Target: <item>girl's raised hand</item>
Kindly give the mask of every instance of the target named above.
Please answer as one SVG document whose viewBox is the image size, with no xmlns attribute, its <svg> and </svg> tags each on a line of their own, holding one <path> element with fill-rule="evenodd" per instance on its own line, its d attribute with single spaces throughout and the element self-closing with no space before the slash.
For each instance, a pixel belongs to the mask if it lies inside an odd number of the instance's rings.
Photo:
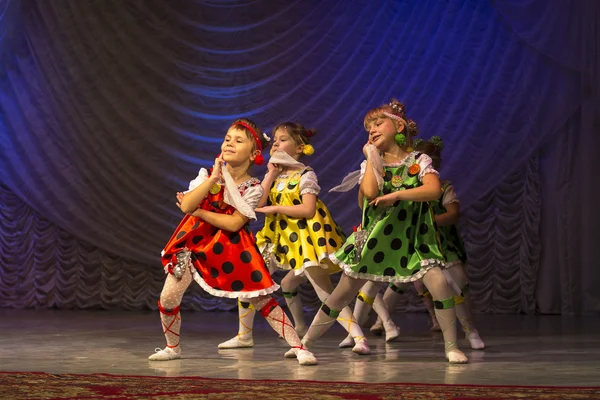
<svg viewBox="0 0 600 400">
<path fill-rule="evenodd" d="M 218 179 L 222 179 L 222 169 L 224 162 L 224 161 L 221 155 L 215 159 L 214 167 L 213 165 L 213 171 L 211 176 L 213 176 Z"/>
<path fill-rule="evenodd" d="M 372 200 L 369 204 L 370 205 L 388 207 L 394 204 L 398 199 L 396 195 L 397 192 L 393 193 L 391 193 L 381 196 L 379 196 Z"/>
<path fill-rule="evenodd" d="M 176 204 L 179 209 L 181 209 L 181 204 L 183 199 L 185 195 L 183 192 L 177 192 L 176 196 L 177 200 Z"/>
<path fill-rule="evenodd" d="M 276 164 L 269 163 L 267 164 L 268 174 L 278 174 L 281 172 L 281 168 Z"/>
<path fill-rule="evenodd" d="M 278 213 L 277 208 L 277 206 L 267 206 L 263 207 L 259 207 L 254 210 L 257 212 L 258 212 L 266 214 L 274 214 Z"/>
</svg>

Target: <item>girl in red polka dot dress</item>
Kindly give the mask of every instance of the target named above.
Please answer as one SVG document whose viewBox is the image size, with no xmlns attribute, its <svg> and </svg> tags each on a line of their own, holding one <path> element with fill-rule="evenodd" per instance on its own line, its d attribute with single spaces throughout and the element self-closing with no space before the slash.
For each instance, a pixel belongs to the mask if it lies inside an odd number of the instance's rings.
<svg viewBox="0 0 600 400">
<path fill-rule="evenodd" d="M 279 269 L 290 270 L 281 283 L 284 296 L 294 319 L 296 329 L 300 337 L 307 329 L 304 320 L 302 305 L 295 289 L 308 278 L 320 299 L 324 301 L 333 290 L 330 273 L 340 272 L 340 268 L 329 261 L 329 255 L 334 253 L 339 249 L 345 238 L 341 230 L 335 222 L 326 206 L 318 197 L 320 189 L 316 175 L 312 169 L 299 161 L 302 156 L 314 154 L 314 149 L 310 143 L 310 138 L 315 134 L 314 130 L 308 130 L 300 124 L 286 121 L 273 129 L 274 141 L 268 171 L 262 183 L 264 193 L 257 210 L 266 214 L 264 227 L 257 235 L 257 244 L 270 269 Z M 253 347 L 252 327 L 255 313 L 247 302 L 239 301 L 239 318 L 240 322 L 238 335 L 227 341 L 220 344 L 219 349 Z M 337 320 L 348 332 L 352 342 L 353 352 L 360 354 L 370 354 L 370 349 L 366 340 L 349 307 L 344 307 Z"/>
<path fill-rule="evenodd" d="M 261 152 L 268 143 L 268 139 L 251 120 L 241 119 L 235 121 L 228 130 L 221 148 L 221 155 L 217 158 L 211 171 L 201 169 L 197 178 L 191 182 L 189 192 L 177 194 L 177 204 L 185 215 L 162 252 L 162 261 L 167 277 L 158 303 L 163 329 L 167 344 L 164 349 L 158 349 L 148 359 L 152 361 L 165 361 L 181 358 L 180 329 L 181 324 L 180 305 L 184 292 L 194 279 L 205 291 L 215 296 L 231 298 L 245 298 L 255 309 L 261 313 L 276 332 L 287 341 L 292 348 L 286 355 L 296 357 L 301 365 L 317 364 L 314 356 L 303 347 L 289 319 L 278 304 L 271 296 L 279 287 L 271 278 L 248 226 L 249 219 L 256 219 L 254 211 L 263 194 L 263 190 L 258 180 L 249 175 L 248 170 L 252 164 L 261 165 L 264 161 Z"/>
</svg>

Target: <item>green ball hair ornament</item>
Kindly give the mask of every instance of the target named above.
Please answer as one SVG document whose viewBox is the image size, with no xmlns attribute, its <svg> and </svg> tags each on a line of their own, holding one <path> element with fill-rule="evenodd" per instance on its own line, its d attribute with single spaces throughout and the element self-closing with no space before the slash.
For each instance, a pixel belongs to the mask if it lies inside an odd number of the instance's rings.
<svg viewBox="0 0 600 400">
<path fill-rule="evenodd" d="M 432 136 L 429 141 L 431 143 L 437 147 L 440 151 L 444 148 L 444 145 L 441 137 L 439 136 Z"/>
<path fill-rule="evenodd" d="M 413 145 L 415 148 L 422 144 L 424 141 L 423 139 L 419 138 L 418 138 L 414 140 Z"/>
<path fill-rule="evenodd" d="M 405 135 L 401 133 L 397 133 L 394 137 L 395 142 L 399 145 L 402 146 L 406 143 L 406 137 Z"/>
</svg>

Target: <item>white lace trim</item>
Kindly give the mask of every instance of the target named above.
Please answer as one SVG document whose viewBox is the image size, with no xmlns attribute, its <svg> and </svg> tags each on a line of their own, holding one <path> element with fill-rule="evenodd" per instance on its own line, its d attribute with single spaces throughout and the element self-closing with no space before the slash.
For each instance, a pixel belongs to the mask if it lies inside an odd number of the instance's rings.
<svg viewBox="0 0 600 400">
<path fill-rule="evenodd" d="M 313 194 L 318 195 L 321 189 L 318 183 L 318 179 L 314 171 L 310 170 L 301 176 L 299 184 L 300 195 L 309 194 Z"/>
<path fill-rule="evenodd" d="M 454 261 L 445 263 L 444 266 L 445 269 L 449 269 L 450 268 L 458 265 L 462 265 L 462 262 L 460 260 L 456 260 Z"/>
<path fill-rule="evenodd" d="M 275 283 L 269 288 L 248 292 L 238 292 L 219 290 L 213 288 L 205 282 L 196 269 L 194 269 L 193 274 L 194 280 L 207 292 L 212 295 L 217 297 L 232 298 L 253 298 L 265 295 L 269 295 L 278 290 L 280 286 Z"/>
<path fill-rule="evenodd" d="M 351 277 L 355 278 L 381 282 L 406 283 L 422 279 L 425 274 L 432 268 L 437 266 L 443 269 L 444 265 L 443 261 L 435 259 L 427 259 L 421 261 L 421 270 L 417 273 L 406 277 L 388 276 L 360 273 L 356 272 L 347 264 L 340 260 L 333 253 L 330 257 L 331 261 L 341 267 L 345 274 Z"/>
<path fill-rule="evenodd" d="M 188 190 L 187 190 L 183 192 L 184 194 L 189 192 L 193 190 L 199 186 L 203 183 L 208 179 L 208 172 L 205 168 L 201 168 L 196 178 L 195 178 L 189 183 Z"/>
<path fill-rule="evenodd" d="M 426 154 L 421 154 L 417 160 L 417 162 L 420 167 L 420 171 L 418 177 L 419 181 L 422 182 L 423 178 L 426 174 L 432 173 L 438 176 L 439 179 L 439 173 L 438 171 L 434 169 L 432 159 Z"/>
<path fill-rule="evenodd" d="M 448 185 L 444 191 L 444 193 L 442 199 L 442 206 L 445 206 L 452 203 L 460 203 L 458 198 L 457 197 L 455 190 L 452 184 L 448 184 Z"/>
</svg>

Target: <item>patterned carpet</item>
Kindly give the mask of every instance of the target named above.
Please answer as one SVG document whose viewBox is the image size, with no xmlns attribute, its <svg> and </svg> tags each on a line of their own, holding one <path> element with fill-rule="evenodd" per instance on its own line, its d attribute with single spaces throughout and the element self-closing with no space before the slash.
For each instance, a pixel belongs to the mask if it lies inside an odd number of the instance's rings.
<svg viewBox="0 0 600 400">
<path fill-rule="evenodd" d="M 311 399 L 326 400 L 349 399 L 359 400 L 400 399 L 454 400 L 465 399 L 479 399 L 492 400 L 517 399 L 521 400 L 538 399 L 566 400 L 575 399 L 600 399 L 600 387 L 535 387 L 456 385 L 414 384 L 409 383 L 379 384 L 305 381 L 291 381 L 275 380 L 271 381 L 214 379 L 195 377 L 167 378 L 94 374 L 90 375 L 0 372 L 0 399 L 62 399 L 163 399 L 176 400 L 199 399 L 219 399 L 234 400 L 238 399 L 303 400 Z"/>
</svg>

